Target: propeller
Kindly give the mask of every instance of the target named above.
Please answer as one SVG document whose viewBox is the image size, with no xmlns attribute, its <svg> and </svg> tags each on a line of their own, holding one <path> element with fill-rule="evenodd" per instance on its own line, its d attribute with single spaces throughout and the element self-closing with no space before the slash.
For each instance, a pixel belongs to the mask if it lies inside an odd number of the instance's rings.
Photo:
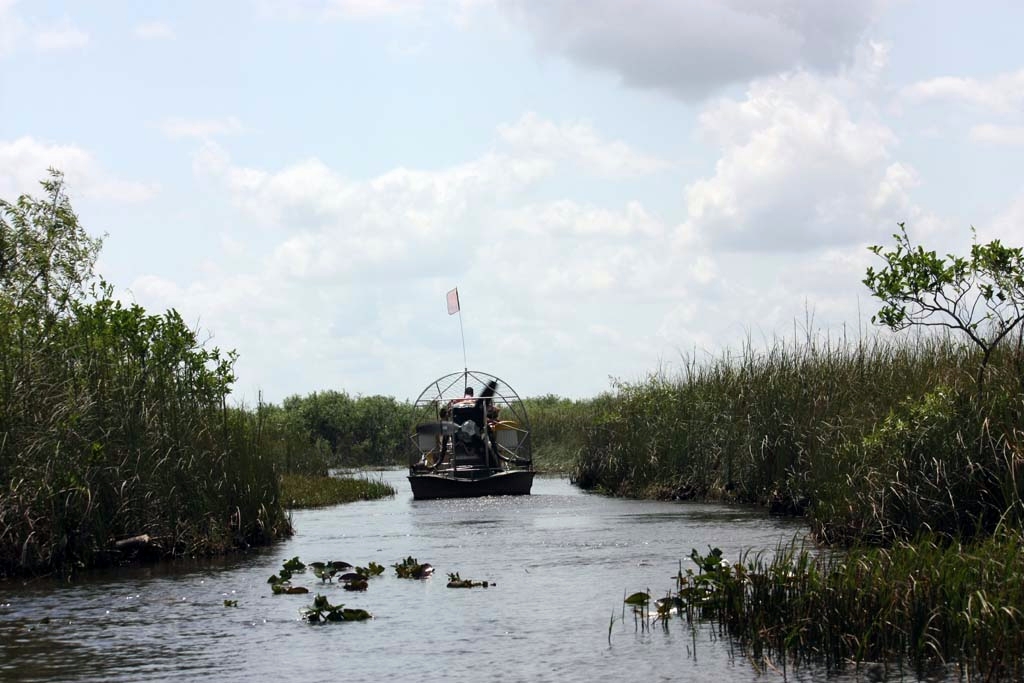
<svg viewBox="0 0 1024 683">
<path fill-rule="evenodd" d="M 495 394 L 497 390 L 498 384 L 497 380 L 489 380 L 481 392 L 480 397 L 485 399 L 492 398 Z"/>
</svg>

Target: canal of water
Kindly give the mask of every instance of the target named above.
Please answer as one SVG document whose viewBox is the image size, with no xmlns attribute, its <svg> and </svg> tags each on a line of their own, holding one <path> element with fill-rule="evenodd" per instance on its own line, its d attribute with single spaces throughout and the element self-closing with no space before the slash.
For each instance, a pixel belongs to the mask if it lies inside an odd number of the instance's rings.
<svg viewBox="0 0 1024 683">
<path fill-rule="evenodd" d="M 294 513 L 295 536 L 285 542 L 228 560 L 165 563 L 154 567 L 99 572 L 64 584 L 41 580 L 0 584 L 0 681 L 211 681 L 418 680 L 422 681 L 763 680 L 746 660 L 707 628 L 693 633 L 677 619 L 667 629 L 640 630 L 622 609 L 623 594 L 647 589 L 656 597 L 669 592 L 681 560 L 685 570 L 691 550 L 719 547 L 734 561 L 742 550 L 769 551 L 805 533 L 802 523 L 768 517 L 762 510 L 715 505 L 624 500 L 583 493 L 561 478 L 538 477 L 531 496 L 430 501 L 412 501 L 404 471 L 381 474 L 400 492 L 393 498 Z M 310 573 L 296 575 L 292 583 L 312 589 L 309 595 L 273 595 L 266 579 L 296 555 L 304 562 L 342 560 L 361 567 L 375 561 L 388 569 L 362 593 L 347 592 L 338 583 L 323 583 Z M 321 592 L 331 603 L 366 609 L 374 615 L 372 621 L 310 625 L 299 614 Z M 410 556 L 437 568 L 434 577 L 423 581 L 398 579 L 392 565 Z M 445 587 L 448 573 L 495 584 L 488 588 L 452 589 Z"/>
</svg>

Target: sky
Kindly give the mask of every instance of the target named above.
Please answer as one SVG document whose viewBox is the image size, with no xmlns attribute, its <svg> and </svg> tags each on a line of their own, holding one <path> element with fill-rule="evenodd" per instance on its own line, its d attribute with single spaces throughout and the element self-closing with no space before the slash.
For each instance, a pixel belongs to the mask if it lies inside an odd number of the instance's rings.
<svg viewBox="0 0 1024 683">
<path fill-rule="evenodd" d="M 97 269 L 122 298 L 157 314 L 174 307 L 210 346 L 238 351 L 234 399 L 247 405 L 326 390 L 413 400 L 432 379 L 467 366 L 499 376 L 522 396 L 592 397 L 616 386 L 748 348 L 762 350 L 811 335 L 836 339 L 874 333 L 869 318 L 878 309 L 861 280 L 878 259 L 866 247 L 889 243 L 902 222 L 914 241 L 941 252 L 967 253 L 974 238 L 1024 246 L 1024 4 L 1015 1 L 871 0 L 361 0 L 85 1 L 0 0 L 0 198 L 37 194 L 49 166 L 63 171 L 73 206 L 89 233 L 106 236 Z M 458 287 L 462 312 L 448 316 L 445 294 Z"/>
</svg>

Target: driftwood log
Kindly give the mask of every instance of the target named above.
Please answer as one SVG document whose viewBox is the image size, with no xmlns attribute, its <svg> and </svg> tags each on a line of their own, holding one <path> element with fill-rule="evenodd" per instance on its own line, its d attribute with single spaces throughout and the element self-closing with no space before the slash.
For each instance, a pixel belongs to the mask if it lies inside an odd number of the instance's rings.
<svg viewBox="0 0 1024 683">
<path fill-rule="evenodd" d="M 150 552 L 159 552 L 162 548 L 156 539 L 147 534 L 138 535 L 114 541 L 113 548 L 118 551 L 127 553 Z"/>
</svg>

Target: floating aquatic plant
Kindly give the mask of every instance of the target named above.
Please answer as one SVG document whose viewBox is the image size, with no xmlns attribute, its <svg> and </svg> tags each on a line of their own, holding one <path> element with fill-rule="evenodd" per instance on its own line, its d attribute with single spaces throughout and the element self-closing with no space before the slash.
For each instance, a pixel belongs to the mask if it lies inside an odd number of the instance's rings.
<svg viewBox="0 0 1024 683">
<path fill-rule="evenodd" d="M 342 605 L 330 605 L 327 596 L 318 594 L 315 598 L 312 606 L 301 610 L 303 618 L 311 623 L 337 622 L 348 621 L 360 621 L 371 619 L 372 615 L 368 611 L 361 609 L 347 609 Z"/>
<path fill-rule="evenodd" d="M 366 578 L 381 575 L 385 570 L 384 566 L 371 561 L 367 567 L 355 567 L 355 573 L 356 573 Z"/>
<path fill-rule="evenodd" d="M 428 563 L 421 564 L 414 558 L 410 556 L 406 558 L 401 562 L 393 565 L 399 578 L 423 579 L 428 577 L 433 574 L 434 568 Z"/>
<path fill-rule="evenodd" d="M 226 599 L 223 601 L 224 607 L 237 607 L 238 605 L 238 600 L 232 600 Z"/>
<path fill-rule="evenodd" d="M 300 561 L 297 556 L 289 560 L 285 560 L 283 563 L 283 568 L 291 572 L 296 572 L 305 571 L 306 565 Z"/>
<path fill-rule="evenodd" d="M 330 564 L 323 562 L 311 562 L 308 566 L 312 568 L 315 576 L 321 579 L 322 582 L 333 581 L 333 577 L 338 573 L 339 569 Z"/>
<path fill-rule="evenodd" d="M 645 607 L 649 604 L 650 598 L 650 594 L 646 592 L 635 592 L 623 600 L 625 604 L 635 607 Z"/>
<path fill-rule="evenodd" d="M 267 583 L 272 584 L 282 583 L 290 581 L 292 577 L 292 572 L 283 568 L 278 574 L 273 574 L 268 578 Z"/>
<path fill-rule="evenodd" d="M 635 623 L 639 623 L 642 629 L 646 629 L 649 616 L 649 612 L 650 592 L 636 592 L 623 599 L 624 605 L 628 605 L 632 608 Z"/>
<path fill-rule="evenodd" d="M 480 587 L 487 588 L 494 585 L 492 582 L 484 581 L 475 581 L 468 579 L 462 579 L 457 571 L 456 573 L 449 573 L 447 587 L 450 588 L 465 588 Z"/>
<path fill-rule="evenodd" d="M 296 586 L 292 586 L 290 581 L 293 575 L 293 568 L 301 564 L 302 568 L 297 571 L 303 571 L 305 566 L 295 558 L 285 561 L 281 570 L 276 574 L 271 575 L 266 582 L 271 585 L 273 594 L 304 594 L 309 592 L 307 588 Z"/>
</svg>

